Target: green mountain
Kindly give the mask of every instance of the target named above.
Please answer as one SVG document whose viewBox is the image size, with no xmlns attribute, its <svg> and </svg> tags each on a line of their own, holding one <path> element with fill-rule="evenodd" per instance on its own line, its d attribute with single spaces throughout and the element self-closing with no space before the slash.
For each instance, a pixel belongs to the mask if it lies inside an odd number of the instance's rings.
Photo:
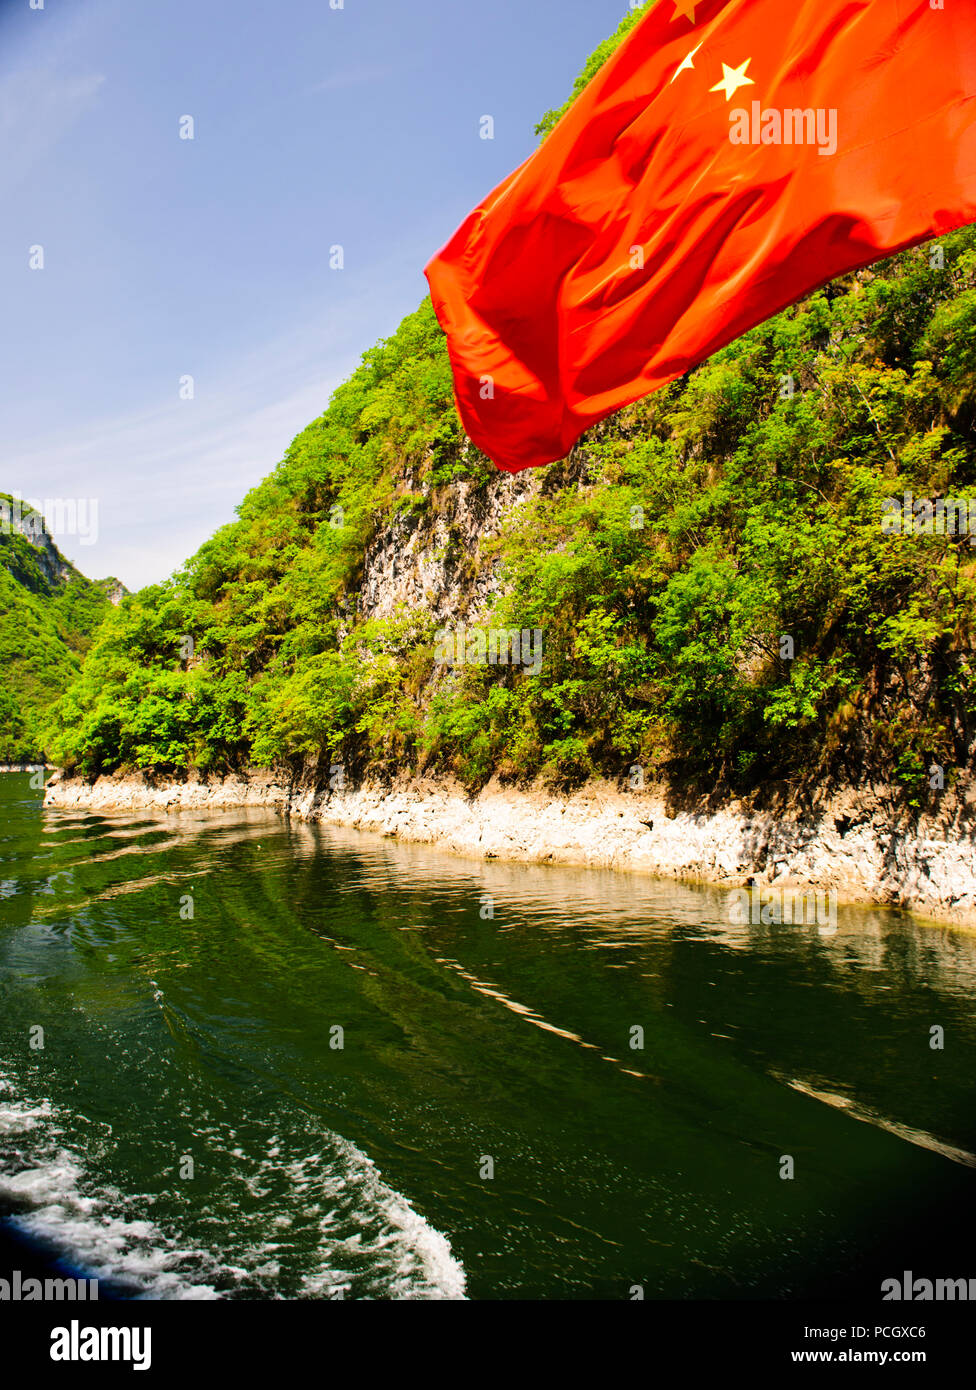
<svg viewBox="0 0 976 1390">
<path fill-rule="evenodd" d="M 325 778 L 336 763 L 351 777 L 408 771 L 453 774 L 474 788 L 494 775 L 570 786 L 592 775 L 658 777 L 743 791 L 775 778 L 797 786 L 828 778 L 900 780 L 911 805 L 926 802 L 933 761 L 951 778 L 971 759 L 976 708 L 973 639 L 976 562 L 966 524 L 954 535 L 923 524 L 939 499 L 976 494 L 976 229 L 968 228 L 832 283 L 724 349 L 696 371 L 592 430 L 563 463 L 513 478 L 499 475 L 461 433 L 444 341 L 428 300 L 373 350 L 225 526 L 170 580 L 126 599 L 110 614 L 44 736 L 55 758 L 87 775 L 123 768 L 170 772 L 279 765 Z M 542 642 L 543 664 L 478 664 L 480 633 L 502 629 Z M 905 492 L 932 503 L 920 526 L 892 530 L 884 505 L 902 507 Z M 467 625 L 463 665 L 444 662 L 445 630 Z M 639 16 L 635 12 L 588 63 L 577 92 Z"/>
<path fill-rule="evenodd" d="M 46 744 L 40 730 L 55 703 L 79 676 L 84 655 L 104 616 L 124 591 L 116 579 L 92 583 L 58 552 L 41 516 L 25 504 L 15 505 L 13 497 L 0 492 L 0 762 L 24 762 L 43 758 Z"/>
</svg>

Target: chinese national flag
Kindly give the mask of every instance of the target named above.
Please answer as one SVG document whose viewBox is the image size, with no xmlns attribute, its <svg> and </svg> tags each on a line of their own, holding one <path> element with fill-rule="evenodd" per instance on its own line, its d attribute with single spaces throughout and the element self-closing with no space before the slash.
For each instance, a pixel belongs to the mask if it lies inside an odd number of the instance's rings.
<svg viewBox="0 0 976 1390">
<path fill-rule="evenodd" d="M 976 219 L 976 0 L 658 0 L 534 154 L 475 210 L 427 269 L 435 309 L 448 338 L 459 409 L 469 437 L 503 469 L 513 471 L 563 458 L 586 427 L 676 378 L 748 329 L 834 276 Z"/>
</svg>

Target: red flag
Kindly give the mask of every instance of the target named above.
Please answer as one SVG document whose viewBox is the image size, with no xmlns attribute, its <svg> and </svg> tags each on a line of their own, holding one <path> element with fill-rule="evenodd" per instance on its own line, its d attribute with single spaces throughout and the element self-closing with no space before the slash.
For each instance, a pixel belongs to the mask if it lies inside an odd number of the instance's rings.
<svg viewBox="0 0 976 1390">
<path fill-rule="evenodd" d="M 437 315 L 447 334 L 460 415 L 470 438 L 502 468 L 513 471 L 563 458 L 586 427 L 674 379 L 753 326 L 834 276 L 976 219 L 976 0 L 659 0 L 594 78 L 540 147 L 473 212 L 426 270 Z"/>
</svg>

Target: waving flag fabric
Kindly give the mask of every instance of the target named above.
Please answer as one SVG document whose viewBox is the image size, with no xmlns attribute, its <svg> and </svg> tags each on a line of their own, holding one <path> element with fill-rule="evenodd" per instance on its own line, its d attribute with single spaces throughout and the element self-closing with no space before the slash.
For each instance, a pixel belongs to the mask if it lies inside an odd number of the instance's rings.
<svg viewBox="0 0 976 1390">
<path fill-rule="evenodd" d="M 586 427 L 681 375 L 725 344 L 831 277 L 976 219 L 976 0 L 658 0 L 534 154 L 474 211 L 427 269 L 435 309 L 448 338 L 459 411 L 470 438 L 502 468 L 513 471 L 563 458 Z"/>
</svg>

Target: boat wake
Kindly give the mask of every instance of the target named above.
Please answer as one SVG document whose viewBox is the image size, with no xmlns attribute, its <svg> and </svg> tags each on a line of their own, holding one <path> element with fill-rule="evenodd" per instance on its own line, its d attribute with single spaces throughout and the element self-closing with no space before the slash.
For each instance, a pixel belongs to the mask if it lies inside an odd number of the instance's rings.
<svg viewBox="0 0 976 1390">
<path fill-rule="evenodd" d="M 212 1299 L 234 1297 L 464 1299 L 465 1275 L 446 1238 L 384 1181 L 374 1163 L 355 1146 L 299 1111 L 284 1125 L 280 1111 L 258 1157 L 226 1123 L 203 1122 L 203 1151 L 223 1146 L 219 1181 L 175 1184 L 176 1192 L 133 1193 L 111 1182 L 113 1140 L 107 1126 L 94 1125 L 43 1100 L 28 1098 L 0 1073 L 0 1204 L 17 1230 L 124 1296 L 155 1299 Z"/>
</svg>

